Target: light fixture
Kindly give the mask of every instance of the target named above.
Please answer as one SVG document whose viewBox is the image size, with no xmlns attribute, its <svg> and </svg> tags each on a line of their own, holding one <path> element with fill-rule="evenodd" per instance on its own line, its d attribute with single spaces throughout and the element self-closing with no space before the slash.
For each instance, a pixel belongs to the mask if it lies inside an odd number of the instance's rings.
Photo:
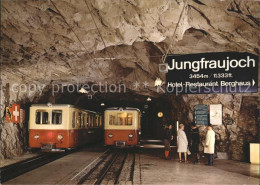
<svg viewBox="0 0 260 185">
<path fill-rule="evenodd" d="M 155 82 L 155 86 L 161 86 L 162 84 L 162 80 L 160 78 L 156 78 Z"/>
<path fill-rule="evenodd" d="M 49 107 L 53 106 L 52 105 L 52 103 L 48 102 L 47 105 Z"/>
<path fill-rule="evenodd" d="M 37 134 L 35 135 L 34 136 L 35 139 L 39 139 L 40 136 Z"/>
<path fill-rule="evenodd" d="M 160 64 L 159 65 L 159 72 L 163 73 L 167 73 L 168 71 L 168 64 L 164 63 Z"/>
<path fill-rule="evenodd" d="M 57 136 L 58 140 L 62 140 L 63 136 L 60 134 Z"/>
<path fill-rule="evenodd" d="M 77 92 L 84 93 L 88 93 L 88 91 L 87 91 L 83 88 L 82 88 Z"/>
<path fill-rule="evenodd" d="M 159 118 L 163 117 L 163 113 L 162 112 L 158 112 L 158 117 L 161 117 Z"/>
<path fill-rule="evenodd" d="M 101 103 L 101 106 L 105 106 L 105 103 Z"/>
<path fill-rule="evenodd" d="M 148 96 L 147 101 L 151 101 L 151 98 L 149 97 Z"/>
</svg>

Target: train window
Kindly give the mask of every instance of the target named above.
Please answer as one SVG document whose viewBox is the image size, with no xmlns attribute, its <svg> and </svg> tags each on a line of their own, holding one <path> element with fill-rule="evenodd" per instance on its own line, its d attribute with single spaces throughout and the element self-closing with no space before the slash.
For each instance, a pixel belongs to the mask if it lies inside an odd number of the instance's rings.
<svg viewBox="0 0 260 185">
<path fill-rule="evenodd" d="M 82 127 L 85 128 L 86 122 L 86 114 L 83 114 L 82 123 Z"/>
<path fill-rule="evenodd" d="M 62 124 L 62 110 L 53 110 L 52 113 L 52 124 Z"/>
<path fill-rule="evenodd" d="M 95 127 L 98 127 L 98 115 L 95 115 Z"/>
<path fill-rule="evenodd" d="M 87 114 L 87 120 L 86 127 L 90 127 L 90 116 L 91 115 Z"/>
<path fill-rule="evenodd" d="M 72 128 L 75 128 L 75 124 L 76 116 L 76 112 L 74 110 L 72 117 Z"/>
<path fill-rule="evenodd" d="M 116 116 L 111 114 L 109 116 L 109 125 L 116 125 L 116 121 L 115 120 Z"/>
<path fill-rule="evenodd" d="M 94 122 L 93 116 L 94 115 L 90 114 L 90 127 L 93 127 L 93 120 Z"/>
<path fill-rule="evenodd" d="M 133 121 L 133 114 L 131 113 L 113 113 L 109 115 L 109 124 L 112 125 L 132 125 Z"/>
<path fill-rule="evenodd" d="M 98 127 L 102 126 L 101 125 L 101 116 L 98 116 Z"/>
<path fill-rule="evenodd" d="M 77 124 L 80 129 L 82 124 L 81 121 L 82 123 L 82 116 L 81 118 L 82 114 L 81 112 L 78 113 L 78 117 Z"/>
<path fill-rule="evenodd" d="M 49 123 L 48 120 L 48 116 L 49 118 L 48 112 L 42 111 L 37 111 L 36 114 L 36 124 L 48 124 Z"/>
</svg>

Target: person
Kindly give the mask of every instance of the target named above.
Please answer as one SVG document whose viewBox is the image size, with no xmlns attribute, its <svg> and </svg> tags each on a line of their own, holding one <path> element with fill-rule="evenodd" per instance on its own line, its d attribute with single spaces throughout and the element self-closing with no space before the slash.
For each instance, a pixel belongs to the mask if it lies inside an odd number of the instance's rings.
<svg viewBox="0 0 260 185">
<path fill-rule="evenodd" d="M 197 128 L 195 123 L 193 123 L 191 129 L 191 142 L 192 140 L 191 149 L 193 154 L 195 158 L 194 159 L 194 163 L 197 163 L 199 158 L 199 144 L 200 142 L 199 129 Z"/>
<path fill-rule="evenodd" d="M 169 153 L 171 149 L 170 148 L 170 142 L 173 138 L 172 131 L 172 125 L 166 126 L 168 125 L 165 125 L 164 130 L 164 138 L 163 140 L 165 148 L 165 159 L 170 159 L 169 157 Z"/>
<path fill-rule="evenodd" d="M 208 165 L 213 166 L 214 158 L 215 141 L 215 133 L 212 129 L 212 126 L 210 125 L 208 125 L 207 128 L 208 131 L 207 132 L 205 141 L 204 146 L 204 154 L 205 152 L 208 156 L 208 163 L 205 165 Z"/>
<path fill-rule="evenodd" d="M 179 125 L 178 135 L 177 148 L 178 148 L 177 151 L 179 154 L 179 162 L 182 162 L 182 153 L 184 153 L 185 162 L 187 162 L 187 152 L 188 142 L 187 137 L 184 131 L 184 125 L 182 124 Z"/>
</svg>

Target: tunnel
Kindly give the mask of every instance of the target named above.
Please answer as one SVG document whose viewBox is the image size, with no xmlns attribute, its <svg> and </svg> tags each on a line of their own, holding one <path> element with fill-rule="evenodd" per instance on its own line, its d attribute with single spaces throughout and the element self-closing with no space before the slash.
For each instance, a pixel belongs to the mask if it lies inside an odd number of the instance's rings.
<svg viewBox="0 0 260 185">
<path fill-rule="evenodd" d="M 135 153 L 131 169 L 135 170 L 137 162 L 140 167 L 140 174 L 158 163 L 152 163 L 149 157 L 162 155 L 145 148 L 150 144 L 163 151 L 164 145 L 165 129 L 170 125 L 174 126 L 171 131 L 173 138 L 170 142 L 170 155 L 178 160 L 177 154 L 179 134 L 179 125 L 183 123 L 189 150 L 192 146 L 192 128 L 195 123 L 199 133 L 198 153 L 204 161 L 207 156 L 204 152 L 208 126 L 212 126 L 215 136 L 214 156 L 232 166 L 227 171 L 235 170 L 234 164 L 253 169 L 253 147 L 259 147 L 260 98 L 259 93 L 260 74 L 259 55 L 259 1 L 221 0 L 105 0 L 46 0 L 42 1 L 26 0 L 2 0 L 1 5 L 1 126 L 0 130 L 1 142 L 1 168 L 9 165 L 18 158 L 28 155 L 34 155 L 29 145 L 30 118 L 35 114 L 29 111 L 32 106 L 67 105 L 98 113 L 105 117 L 105 111 L 114 108 L 120 109 L 134 108 L 140 111 L 140 132 L 139 145 L 144 148 L 143 153 L 139 151 L 138 155 L 147 155 L 142 164 Z M 143 181 L 143 183 L 188 183 L 179 179 L 175 181 L 161 179 L 155 175 L 155 181 Z M 259 170 L 254 170 L 253 175 L 246 175 L 259 180 Z M 193 181 L 200 183 L 216 183 L 218 178 L 213 181 Z M 224 162 L 215 160 L 220 171 Z M 241 180 L 244 184 L 256 182 L 254 180 Z M 130 175 L 134 184 L 135 172 L 132 171 Z M 218 182 L 228 185 L 229 181 Z M 188 86 L 193 88 L 184 91 Z M 202 91 L 195 93 L 193 89 Z M 17 105 L 21 112 L 17 113 Z M 17 114 L 20 120 L 15 120 Z M 213 118 L 219 118 L 215 123 Z M 165 170 L 158 167 L 160 172 Z M 169 87 L 175 90 L 170 91 Z"/>
</svg>

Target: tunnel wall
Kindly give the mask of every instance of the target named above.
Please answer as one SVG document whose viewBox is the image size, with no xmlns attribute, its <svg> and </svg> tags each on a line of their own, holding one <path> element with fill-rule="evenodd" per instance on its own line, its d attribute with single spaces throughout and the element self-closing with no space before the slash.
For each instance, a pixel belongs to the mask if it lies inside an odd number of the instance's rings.
<svg viewBox="0 0 260 185">
<path fill-rule="evenodd" d="M 190 126 L 193 121 L 194 105 L 203 104 L 209 105 L 212 104 L 223 104 L 223 121 L 222 125 L 217 126 L 213 126 L 213 130 L 215 131 L 216 135 L 216 148 L 217 152 L 227 152 L 230 159 L 245 161 L 249 161 L 249 143 L 254 142 L 259 142 L 259 121 L 258 123 L 259 115 L 259 111 L 257 107 L 260 99 L 259 95 L 241 94 L 212 94 L 206 95 L 182 95 L 183 103 L 182 110 L 184 110 L 180 119 L 184 123 L 189 126 Z M 206 130 L 206 126 L 199 126 L 201 141 L 202 142 L 205 140 Z M 203 147 L 201 142 L 200 151 L 203 152 Z M 229 115 L 231 119 L 227 119 L 227 115 Z"/>
</svg>

